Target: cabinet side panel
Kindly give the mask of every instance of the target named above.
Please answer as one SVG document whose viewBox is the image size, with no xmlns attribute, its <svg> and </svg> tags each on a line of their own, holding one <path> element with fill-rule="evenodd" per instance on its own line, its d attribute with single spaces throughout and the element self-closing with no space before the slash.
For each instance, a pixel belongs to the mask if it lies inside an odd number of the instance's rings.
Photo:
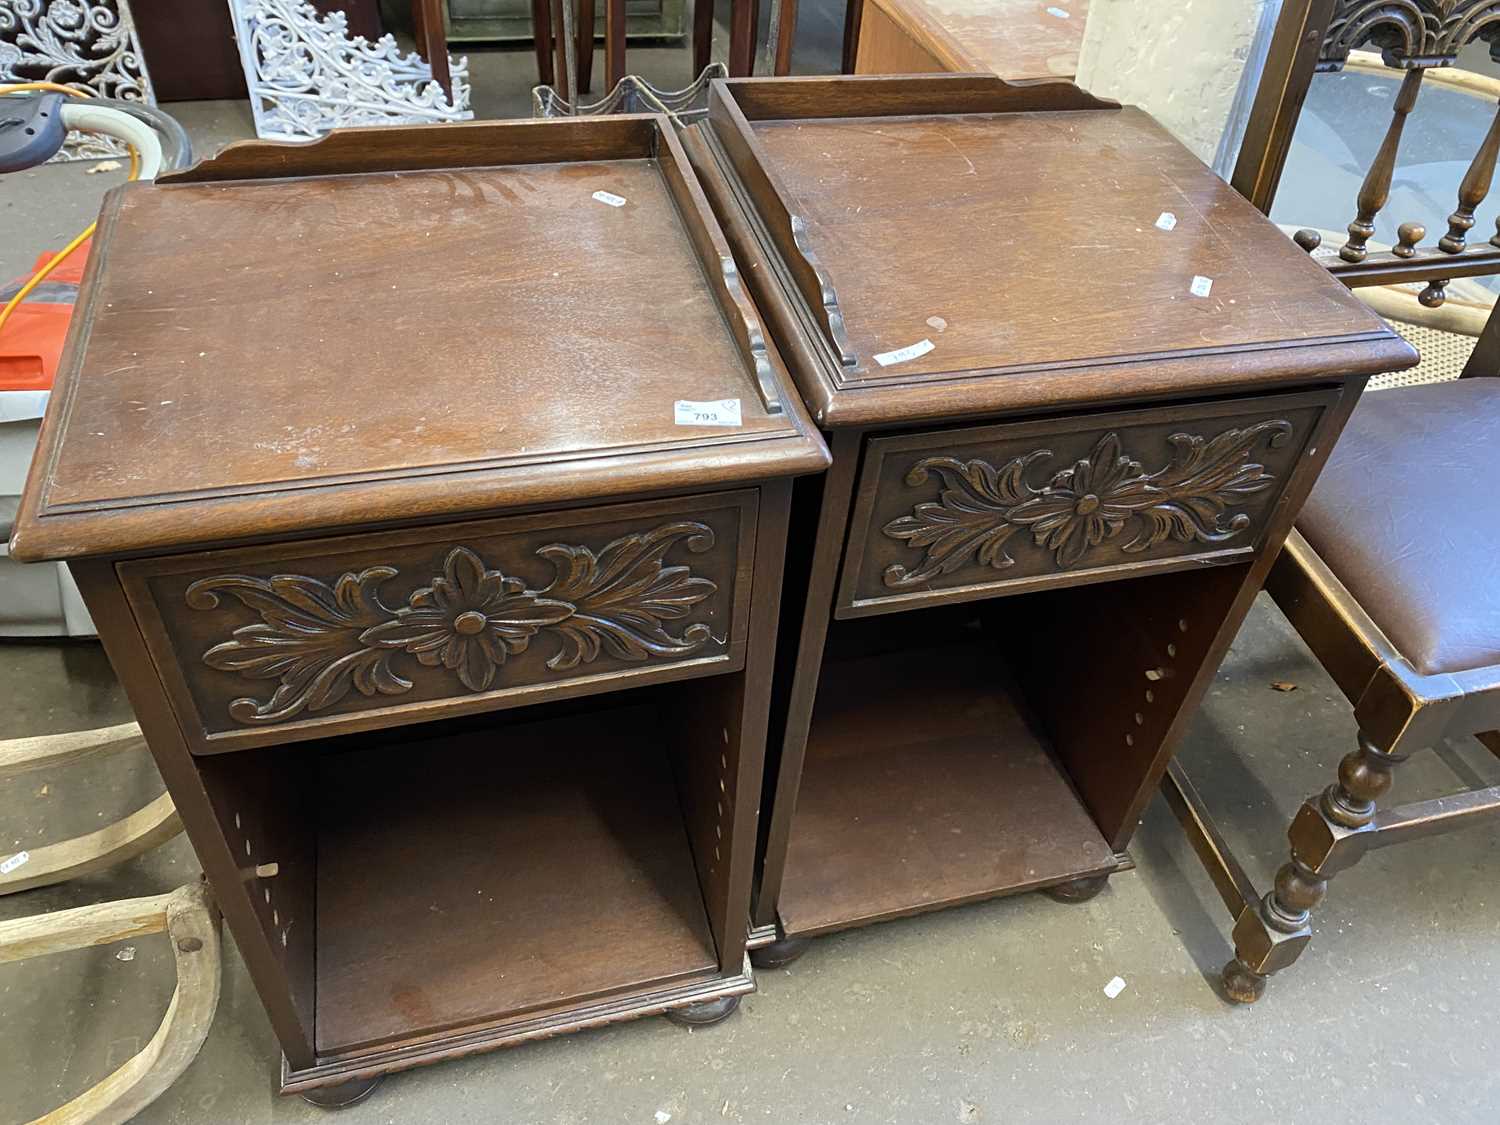
<svg viewBox="0 0 1500 1125">
<path fill-rule="evenodd" d="M 190 753 L 160 680 L 160 675 L 147 650 L 111 563 L 91 559 L 69 564 L 110 660 L 124 688 L 223 915 L 243 957 L 286 1058 L 294 1068 L 313 1064 L 312 980 L 298 958 L 287 959 L 279 943 L 274 946 L 251 901 L 254 861 L 236 854 L 201 774 Z M 284 847 L 280 853 L 292 867 L 311 866 L 315 858 L 311 853 L 295 856 Z M 311 926 L 305 935 L 311 943 Z"/>
<path fill-rule="evenodd" d="M 1265 534 L 1249 561 L 1209 569 L 1057 591 L 1042 597 L 1015 599 L 1017 617 L 1009 624 L 1026 641 L 1018 672 L 1059 756 L 1107 840 L 1117 850 L 1124 850 L 1221 661 L 1261 587 L 1356 401 L 1364 380 L 1356 378 L 1329 399 L 1266 521 Z"/>
<path fill-rule="evenodd" d="M 675 724 L 681 732 L 673 748 L 673 760 L 683 812 L 722 971 L 737 971 L 743 962 L 749 917 L 774 652 L 776 638 L 790 485 L 779 481 L 762 488 L 757 529 L 747 526 L 742 534 L 753 539 L 753 551 L 747 551 L 738 583 L 752 590 L 746 661 L 743 671 L 699 682 L 693 692 L 670 696 L 689 699 Z"/>
</svg>

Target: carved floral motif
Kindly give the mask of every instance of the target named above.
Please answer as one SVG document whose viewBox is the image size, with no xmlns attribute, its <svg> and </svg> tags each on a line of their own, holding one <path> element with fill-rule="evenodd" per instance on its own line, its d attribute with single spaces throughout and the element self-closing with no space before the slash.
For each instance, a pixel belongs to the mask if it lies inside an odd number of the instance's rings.
<svg viewBox="0 0 1500 1125">
<path fill-rule="evenodd" d="M 225 591 L 260 615 L 261 621 L 234 629 L 231 639 L 211 647 L 202 658 L 209 667 L 251 678 L 279 681 L 269 700 L 242 698 L 232 701 L 229 714 L 243 723 L 272 723 L 337 703 L 353 688 L 365 696 L 402 694 L 414 686 L 391 665 L 401 652 L 415 656 L 421 665 L 451 671 L 470 692 L 490 691 L 507 658 L 524 652 L 538 633 L 554 633 L 559 650 L 545 662 L 548 669 L 563 672 L 607 654 L 625 661 L 690 654 L 711 638 L 708 625 L 696 622 L 674 636 L 666 623 L 681 619 L 718 589 L 713 581 L 692 575 L 689 567 L 664 565 L 665 554 L 680 541 L 693 553 L 713 547 L 713 530 L 704 524 L 684 521 L 615 539 L 596 554 L 585 547 L 553 543 L 536 551 L 556 567 L 555 581 L 541 591 L 529 589 L 522 580 L 487 568 L 478 554 L 462 545 L 448 551 L 441 574 L 412 593 L 403 607 L 389 608 L 380 601 L 378 587 L 400 573 L 393 567 L 379 566 L 341 576 L 331 585 L 313 577 L 223 575 L 195 581 L 186 592 L 187 604 L 196 609 L 214 609 Z"/>
<path fill-rule="evenodd" d="M 1046 485 L 1036 489 L 1025 479 L 1032 466 L 1053 456 L 1045 448 L 1013 459 L 998 468 L 980 459 L 965 461 L 943 456 L 924 458 L 907 473 L 906 484 L 917 488 L 936 473 L 943 484 L 938 500 L 918 503 L 911 514 L 888 522 L 883 532 L 927 553 L 918 567 L 889 566 L 883 575 L 886 586 L 898 589 L 918 585 L 976 562 L 1000 570 L 1015 564 L 1004 547 L 1015 533 L 1029 530 L 1037 546 L 1052 552 L 1058 568 L 1069 568 L 1129 526 L 1136 534 L 1121 550 L 1136 554 L 1171 538 L 1184 542 L 1223 542 L 1244 530 L 1251 522 L 1243 512 L 1224 520 L 1230 506 L 1273 485 L 1274 477 L 1250 457 L 1253 446 L 1263 438 L 1276 447 L 1292 432 L 1289 421 L 1269 420 L 1246 428 L 1228 430 L 1212 438 L 1180 433 L 1168 437 L 1173 453 L 1166 467 L 1147 475 L 1140 463 L 1122 452 L 1118 434 L 1103 434 L 1087 457 L 1056 473 Z"/>
</svg>

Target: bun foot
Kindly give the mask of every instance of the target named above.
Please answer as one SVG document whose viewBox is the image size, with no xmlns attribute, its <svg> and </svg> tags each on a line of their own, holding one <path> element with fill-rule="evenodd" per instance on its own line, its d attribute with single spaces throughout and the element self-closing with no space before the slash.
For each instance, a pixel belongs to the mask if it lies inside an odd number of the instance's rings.
<svg viewBox="0 0 1500 1125">
<path fill-rule="evenodd" d="M 750 951 L 750 959 L 753 966 L 758 969 L 776 969 L 790 964 L 799 958 L 809 948 L 810 938 L 782 938 L 782 939 Z"/>
<path fill-rule="evenodd" d="M 736 1011 L 740 1004 L 741 996 L 733 995 L 669 1010 L 664 1014 L 668 1020 L 682 1026 L 693 1027 L 711 1026 L 723 1021 Z"/>
<path fill-rule="evenodd" d="M 340 1084 L 316 1088 L 302 1093 L 301 1098 L 310 1104 L 325 1109 L 337 1109 L 347 1107 L 363 1101 L 383 1079 L 385 1075 L 378 1075 L 370 1078 L 350 1080 Z"/>
<path fill-rule="evenodd" d="M 1222 984 L 1226 997 L 1235 1003 L 1250 1004 L 1258 1000 L 1264 993 L 1267 981 L 1267 977 L 1252 970 L 1238 957 L 1228 962 L 1222 972 Z"/>
<path fill-rule="evenodd" d="M 1076 904 L 1089 901 L 1103 890 L 1109 879 L 1108 874 L 1077 879 L 1046 888 L 1041 892 L 1059 903 Z"/>
</svg>

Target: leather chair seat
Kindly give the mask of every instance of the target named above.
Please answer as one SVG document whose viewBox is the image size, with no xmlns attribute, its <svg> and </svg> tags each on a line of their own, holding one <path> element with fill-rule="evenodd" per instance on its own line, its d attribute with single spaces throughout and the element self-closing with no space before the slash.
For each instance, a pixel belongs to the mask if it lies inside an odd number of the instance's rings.
<svg viewBox="0 0 1500 1125">
<path fill-rule="evenodd" d="M 1468 378 L 1457 381 L 1373 392 L 1362 397 L 1298 521 L 1299 531 L 1395 647 L 1420 673 L 1431 675 L 1500 664 L 1500 422 L 1500 378 Z"/>
</svg>

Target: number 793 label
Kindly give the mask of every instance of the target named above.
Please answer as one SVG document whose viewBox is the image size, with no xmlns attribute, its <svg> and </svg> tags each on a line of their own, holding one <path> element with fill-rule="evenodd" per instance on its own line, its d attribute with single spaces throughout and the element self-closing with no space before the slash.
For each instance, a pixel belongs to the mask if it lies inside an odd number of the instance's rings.
<svg viewBox="0 0 1500 1125">
<path fill-rule="evenodd" d="M 737 427 L 742 425 L 740 400 L 736 398 L 710 401 L 677 400 L 674 404 L 674 421 L 676 425 L 717 426 Z"/>
</svg>

